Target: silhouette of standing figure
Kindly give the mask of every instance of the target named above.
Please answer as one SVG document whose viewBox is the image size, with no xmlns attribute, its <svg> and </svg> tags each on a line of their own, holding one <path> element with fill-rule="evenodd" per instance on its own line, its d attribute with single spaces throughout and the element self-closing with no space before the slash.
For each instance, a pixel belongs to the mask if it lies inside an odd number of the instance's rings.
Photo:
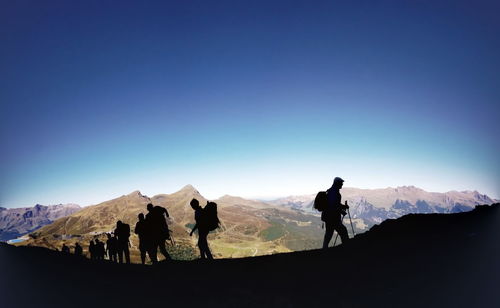
<svg viewBox="0 0 500 308">
<path fill-rule="evenodd" d="M 90 259 L 94 260 L 95 258 L 96 260 L 96 247 L 93 240 L 90 240 L 89 245 L 89 249 Z"/>
<path fill-rule="evenodd" d="M 129 241 L 130 233 L 130 226 L 127 224 L 125 224 L 118 220 L 117 225 L 117 226 L 114 232 L 117 238 L 118 255 L 119 263 L 123 263 L 123 256 L 125 256 L 126 264 L 130 263 Z"/>
<path fill-rule="evenodd" d="M 83 251 L 82 247 L 78 244 L 80 243 L 76 243 L 74 250 L 74 254 L 77 256 L 82 256 L 83 252 Z"/>
<path fill-rule="evenodd" d="M 100 241 L 98 240 L 100 239 L 95 239 L 95 246 L 94 246 L 96 254 L 96 259 L 101 260 L 105 259 L 104 258 L 105 251 L 104 247 L 104 243 Z"/>
<path fill-rule="evenodd" d="M 63 245 L 61 249 L 61 251 L 64 253 L 68 253 L 69 255 L 70 251 L 69 247 L 64 244 Z"/>
<path fill-rule="evenodd" d="M 336 177 L 330 189 L 327 190 L 327 198 L 328 202 L 327 206 L 323 212 L 321 218 L 325 223 L 326 227 L 323 244 L 323 249 L 328 248 L 329 243 L 333 236 L 334 231 L 337 231 L 340 236 L 342 243 L 346 243 L 349 239 L 346 227 L 342 223 L 342 215 L 345 215 L 345 211 L 348 207 L 347 202 L 344 206 L 341 202 L 341 195 L 339 190 L 342 188 L 344 180 L 339 177 Z"/>
<path fill-rule="evenodd" d="M 148 253 L 150 258 L 153 263 L 157 263 L 156 255 L 152 251 L 153 242 L 152 238 L 151 229 L 145 218 L 144 214 L 140 213 L 138 216 L 139 220 L 136 224 L 135 228 L 135 232 L 139 238 L 139 248 L 141 256 L 141 260 L 142 264 L 145 264 L 146 252 Z"/>
<path fill-rule="evenodd" d="M 207 237 L 209 233 L 209 230 L 205 221 L 204 212 L 203 214 L 203 209 L 199 204 L 198 199 L 191 199 L 193 200 L 189 203 L 195 212 L 195 220 L 196 224 L 195 225 L 190 233 L 190 237 L 196 229 L 198 232 L 198 246 L 200 251 L 200 255 L 201 259 L 213 259 L 212 255 L 208 246 Z"/>
<path fill-rule="evenodd" d="M 157 250 L 159 249 L 164 256 L 166 260 L 172 260 L 166 249 L 165 241 L 170 238 L 168 226 L 166 220 L 169 216 L 168 211 L 164 207 L 158 206 L 154 206 L 150 202 L 147 206 L 148 213 L 146 216 L 146 223 L 150 229 L 151 235 L 152 244 L 150 257 L 153 257 L 153 260 L 157 261 Z"/>
<path fill-rule="evenodd" d="M 117 247 L 116 238 L 114 237 L 109 233 L 107 233 L 107 236 L 108 238 L 106 242 L 106 251 L 108 255 L 109 260 L 113 262 L 117 262 Z"/>
</svg>

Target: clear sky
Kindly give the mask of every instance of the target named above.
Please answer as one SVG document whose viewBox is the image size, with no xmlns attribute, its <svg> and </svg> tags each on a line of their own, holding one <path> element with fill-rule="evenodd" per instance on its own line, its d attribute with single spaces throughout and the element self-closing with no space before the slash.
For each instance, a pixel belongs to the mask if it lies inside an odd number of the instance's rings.
<svg viewBox="0 0 500 308">
<path fill-rule="evenodd" d="M 72 202 L 87 206 L 138 190 L 145 194 L 171 193 L 190 183 L 209 199 L 228 194 L 251 198 L 269 198 L 309 193 L 329 187 L 334 176 L 345 178 L 345 186 L 367 188 L 414 185 L 430 191 L 475 190 L 500 198 L 500 130 L 497 122 L 500 114 L 500 5 L 495 1 L 157 1 L 19 1 L 0 3 L 0 206 L 11 207 Z"/>
</svg>

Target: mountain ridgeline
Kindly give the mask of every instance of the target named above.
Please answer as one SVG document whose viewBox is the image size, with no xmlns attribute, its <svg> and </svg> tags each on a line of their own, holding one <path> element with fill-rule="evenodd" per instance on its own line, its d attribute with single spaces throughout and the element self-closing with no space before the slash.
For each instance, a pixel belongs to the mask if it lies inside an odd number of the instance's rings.
<svg viewBox="0 0 500 308">
<path fill-rule="evenodd" d="M 266 202 L 245 199 L 226 195 L 214 201 L 218 204 L 218 209 L 221 227 L 209 235 L 210 247 L 216 258 L 230 258 L 254 256 L 313 249 L 321 247 L 324 231 L 318 212 L 312 211 L 312 201 L 315 195 L 292 197 Z M 167 208 L 170 215 L 168 223 L 175 243 L 167 248 L 174 259 L 188 260 L 197 258 L 196 238 L 188 235 L 194 224 L 194 214 L 189 202 L 194 198 L 198 199 L 203 207 L 207 201 L 193 186 L 188 185 L 177 192 L 170 194 L 162 194 L 149 197 L 142 194 L 138 191 L 95 205 L 86 207 L 77 212 L 57 220 L 31 233 L 30 239 L 16 245 L 40 246 L 59 250 L 63 243 L 72 247 L 78 241 L 87 254 L 89 241 L 95 237 L 105 240 L 105 234 L 113 231 L 119 219 L 132 227 L 131 246 L 131 254 L 132 262 L 139 262 L 138 238 L 133 231 L 139 213 L 147 213 L 146 206 L 149 202 Z M 475 192 L 430 193 L 414 187 L 399 187 L 373 190 L 350 188 L 345 188 L 341 191 L 343 199 L 349 202 L 354 230 L 357 235 L 387 219 L 394 219 L 410 213 L 453 213 L 471 210 L 477 204 L 492 204 L 495 200 Z M 354 235 L 349 227 L 349 237 Z"/>
<path fill-rule="evenodd" d="M 133 232 L 139 213 L 147 213 L 146 206 L 149 202 L 167 208 L 170 215 L 168 223 L 175 243 L 167 248 L 174 259 L 193 259 L 197 257 L 196 249 L 196 238 L 188 235 L 194 224 L 194 213 L 189 203 L 194 198 L 198 199 L 201 205 L 205 205 L 207 201 L 193 186 L 187 185 L 178 192 L 171 194 L 162 194 L 151 197 L 143 195 L 138 191 L 95 205 L 83 208 L 81 211 L 60 219 L 30 234 L 30 239 L 19 244 L 45 247 L 59 250 L 63 243 L 72 246 L 77 242 L 82 244 L 85 254 L 88 250 L 88 241 L 95 237 L 105 240 L 105 233 L 113 231 L 118 220 L 130 225 L 132 229 L 131 244 L 131 262 L 139 262 L 138 238 Z M 317 216 L 287 208 L 230 196 L 225 196 L 214 201 L 218 204 L 218 214 L 221 221 L 221 227 L 209 235 L 210 245 L 215 257 L 224 258 L 245 257 L 316 248 L 321 244 L 322 228 Z"/>
<path fill-rule="evenodd" d="M 473 209 L 476 205 L 491 204 L 498 201 L 476 191 L 452 191 L 444 193 L 432 192 L 428 192 L 413 186 L 403 186 L 395 188 L 375 189 L 343 188 L 341 192 L 343 200 L 347 200 L 351 208 L 351 213 L 352 217 L 361 219 L 368 227 L 380 223 L 386 219 L 394 219 L 410 213 L 455 213 L 469 211 Z M 293 196 L 270 201 L 269 204 L 280 205 L 307 212 L 314 212 L 312 205 L 316 194 Z"/>
</svg>

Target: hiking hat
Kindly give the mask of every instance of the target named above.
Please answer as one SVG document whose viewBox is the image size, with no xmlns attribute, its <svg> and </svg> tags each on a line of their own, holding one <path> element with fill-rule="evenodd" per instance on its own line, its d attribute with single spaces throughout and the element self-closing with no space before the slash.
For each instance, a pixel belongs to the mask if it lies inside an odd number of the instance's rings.
<svg viewBox="0 0 500 308">
<path fill-rule="evenodd" d="M 335 177 L 334 180 L 333 184 L 339 183 L 343 183 L 344 181 L 343 179 L 339 177 Z"/>
</svg>

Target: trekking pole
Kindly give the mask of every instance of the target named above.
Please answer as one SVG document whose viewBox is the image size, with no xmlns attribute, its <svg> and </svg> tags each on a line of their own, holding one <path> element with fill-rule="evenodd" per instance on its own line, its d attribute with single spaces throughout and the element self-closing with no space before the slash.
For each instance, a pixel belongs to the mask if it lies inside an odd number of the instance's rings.
<svg viewBox="0 0 500 308">
<path fill-rule="evenodd" d="M 352 230 L 353 234 L 353 238 L 355 235 L 355 234 L 353 226 L 351 217 L 350 212 L 348 207 L 347 209 L 348 215 L 349 217 Z"/>
</svg>

